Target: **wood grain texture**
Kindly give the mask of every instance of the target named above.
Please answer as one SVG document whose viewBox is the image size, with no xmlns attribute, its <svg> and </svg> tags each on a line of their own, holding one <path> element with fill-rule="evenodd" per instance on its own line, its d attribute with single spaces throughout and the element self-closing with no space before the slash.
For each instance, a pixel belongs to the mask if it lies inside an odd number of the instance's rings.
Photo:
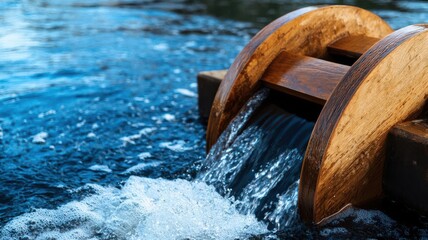
<svg viewBox="0 0 428 240">
<path fill-rule="evenodd" d="M 428 33 L 426 25 L 416 25 L 401 29 L 389 35 L 377 43 L 356 62 L 338 85 L 324 107 L 319 117 L 309 142 L 302 169 L 299 190 L 299 208 L 302 218 L 308 221 L 318 222 L 339 210 L 347 204 L 362 205 L 381 196 L 382 192 L 382 183 L 383 166 L 385 155 L 385 141 L 388 131 L 396 124 L 409 118 L 421 109 L 428 97 Z"/>
<path fill-rule="evenodd" d="M 260 79 L 272 61 L 283 51 L 319 58 L 325 55 L 329 44 L 343 37 L 354 35 L 364 35 L 375 38 L 381 38 L 393 31 L 381 18 L 376 15 L 360 8 L 348 6 L 327 6 L 325 7 L 308 7 L 290 13 L 276 20 L 261 30 L 239 54 L 225 76 L 216 95 L 210 115 L 207 132 L 207 150 L 211 147 L 228 124 L 247 100 L 260 87 Z"/>
<path fill-rule="evenodd" d="M 262 77 L 262 83 L 268 87 L 290 95 L 295 96 L 308 101 L 323 105 L 330 96 L 336 86 L 351 67 L 315 58 L 285 52 L 281 52 L 275 59 L 268 68 Z"/>
<path fill-rule="evenodd" d="M 381 39 L 375 38 L 362 35 L 358 35 L 356 36 L 351 36 L 340 39 L 328 45 L 327 49 L 330 54 L 339 55 L 352 58 L 358 58 L 374 45 L 376 43 Z"/>
</svg>

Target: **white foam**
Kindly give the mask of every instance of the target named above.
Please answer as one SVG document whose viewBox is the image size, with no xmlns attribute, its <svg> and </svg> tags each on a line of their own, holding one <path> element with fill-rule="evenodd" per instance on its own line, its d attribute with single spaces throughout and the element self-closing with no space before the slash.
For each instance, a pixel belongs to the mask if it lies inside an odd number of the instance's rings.
<svg viewBox="0 0 428 240">
<path fill-rule="evenodd" d="M 266 226 L 256 220 L 254 216 L 239 214 L 231 202 L 221 197 L 212 187 L 200 182 L 190 182 L 183 180 L 171 180 L 130 177 L 122 189 L 101 187 L 93 184 L 95 194 L 80 201 L 73 201 L 54 210 L 39 209 L 15 218 L 4 226 L 0 233 L 0 239 L 15 239 L 19 238 L 38 239 L 143 239 L 151 240 L 156 239 L 226 239 L 246 238 L 254 234 L 262 234 L 267 232 Z"/>
<path fill-rule="evenodd" d="M 165 114 L 161 117 L 167 121 L 175 121 L 175 119 L 176 119 L 174 115 L 167 113 Z"/>
<path fill-rule="evenodd" d="M 34 143 L 41 144 L 45 143 L 46 141 L 47 136 L 48 138 L 48 133 L 46 132 L 41 132 L 33 136 L 32 142 Z"/>
<path fill-rule="evenodd" d="M 38 118 L 44 118 L 45 116 L 54 115 L 56 114 L 56 111 L 51 109 L 51 110 L 48 111 L 43 113 L 38 114 Z"/>
<path fill-rule="evenodd" d="M 96 134 L 92 132 L 91 132 L 87 134 L 87 137 L 90 138 L 95 138 L 96 136 Z"/>
<path fill-rule="evenodd" d="M 325 221 L 324 224 L 336 223 L 346 218 L 351 218 L 355 224 L 360 224 L 381 225 L 386 227 L 390 227 L 395 226 L 396 222 L 384 213 L 378 210 L 367 210 L 355 208 L 350 205 L 349 206 L 337 214 Z"/>
<path fill-rule="evenodd" d="M 156 130 L 158 128 L 143 128 L 145 129 L 141 129 L 138 134 L 133 134 L 135 135 L 126 136 L 119 139 L 124 142 L 122 143 L 125 145 L 129 143 L 131 144 L 135 144 L 135 140 L 139 139 L 144 135 L 146 135 Z"/>
<path fill-rule="evenodd" d="M 196 93 L 191 91 L 187 89 L 186 89 L 181 88 L 177 89 L 174 91 L 188 97 L 197 97 L 197 94 Z"/>
<path fill-rule="evenodd" d="M 169 46 L 165 43 L 159 43 L 161 44 L 154 45 L 153 48 L 154 50 L 161 51 L 165 51 L 169 49 Z"/>
<path fill-rule="evenodd" d="M 88 168 L 91 170 L 94 171 L 101 171 L 105 172 L 110 173 L 113 171 L 106 165 L 101 165 L 95 164 L 97 165 L 94 165 Z"/>
<path fill-rule="evenodd" d="M 76 127 L 79 128 L 83 126 L 84 124 L 85 126 L 86 120 L 84 120 L 76 124 Z"/>
<path fill-rule="evenodd" d="M 140 163 L 136 165 L 129 168 L 122 173 L 123 174 L 128 174 L 137 173 L 144 170 L 148 168 L 156 167 L 163 163 L 159 161 L 153 161 L 155 162 L 144 163 Z"/>
<path fill-rule="evenodd" d="M 0 126 L 0 142 L 2 140 L 4 136 L 3 130 Z"/>
<path fill-rule="evenodd" d="M 187 151 L 193 149 L 190 147 L 186 147 L 185 145 L 185 141 L 181 140 L 176 140 L 178 141 L 170 142 L 163 142 L 158 145 L 161 147 L 166 148 L 175 152 L 182 152 Z"/>
<path fill-rule="evenodd" d="M 149 152 L 143 152 L 139 154 L 138 155 L 139 159 L 144 160 L 144 159 L 152 157 L 151 153 Z"/>
<path fill-rule="evenodd" d="M 142 97 L 134 97 L 134 100 L 139 102 L 150 103 L 150 100 L 146 98 Z"/>
</svg>

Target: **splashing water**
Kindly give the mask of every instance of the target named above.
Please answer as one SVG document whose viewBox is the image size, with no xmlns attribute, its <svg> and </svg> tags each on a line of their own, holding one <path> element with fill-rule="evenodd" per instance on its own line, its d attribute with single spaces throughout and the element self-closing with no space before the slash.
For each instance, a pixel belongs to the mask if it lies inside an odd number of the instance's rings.
<svg viewBox="0 0 428 240">
<path fill-rule="evenodd" d="M 14 219 L 1 230 L 1 239 L 29 238 L 34 239 L 148 239 L 226 239 L 247 238 L 253 235 L 267 233 L 267 224 L 257 221 L 256 216 L 270 222 L 277 229 L 294 222 L 296 218 L 296 210 L 298 174 L 302 157 L 300 149 L 305 143 L 289 141 L 288 146 L 284 140 L 287 134 L 297 126 L 303 124 L 301 119 L 287 118 L 268 107 L 266 111 L 260 114 L 257 110 L 268 96 L 268 90 L 262 90 L 254 95 L 229 126 L 211 151 L 204 164 L 203 169 L 196 181 L 155 179 L 143 178 L 132 176 L 128 179 L 122 188 L 104 187 L 94 184 L 88 184 L 85 188 L 91 189 L 93 193 L 80 201 L 73 201 L 54 210 L 38 209 Z M 285 131 L 266 132 L 274 125 L 280 128 L 285 127 Z M 284 149 L 278 150 L 277 144 L 287 145 Z M 227 196 L 222 197 L 211 184 Z M 254 164 L 255 158 L 262 160 Z M 248 169 L 252 176 L 245 173 Z M 247 183 L 240 186 L 237 182 Z M 274 154 L 266 154 L 268 150 Z M 278 188 L 285 189 L 282 193 Z"/>
<path fill-rule="evenodd" d="M 244 211 L 242 202 L 223 197 L 215 191 L 214 187 L 206 184 L 214 182 L 206 178 L 195 181 L 154 179 L 131 176 L 126 182 L 122 188 L 104 187 L 94 184 L 88 184 L 84 188 L 92 190 L 92 194 L 80 201 L 73 201 L 54 210 L 39 209 L 15 218 L 7 224 L 1 231 L 1 239 L 27 238 L 32 239 L 228 239 L 247 238 L 253 235 L 267 233 L 267 226 L 257 220 L 252 211 Z M 240 115 L 223 135 L 232 140 L 239 137 L 246 123 L 255 110 L 267 96 L 267 90 L 263 90 L 251 99 Z M 281 154 L 280 159 L 285 160 L 274 163 L 259 173 L 260 178 L 266 178 L 274 169 L 282 168 L 287 158 Z M 246 190 L 242 193 L 247 201 L 257 202 L 258 198 L 257 193 L 260 189 L 256 188 L 252 191 Z M 237 158 L 242 152 L 229 148 L 234 154 L 224 154 L 225 158 L 236 157 L 235 164 L 245 159 Z M 240 145 L 239 149 L 245 150 L 254 148 L 250 146 Z M 216 169 L 220 172 L 223 167 L 221 163 Z M 245 131 L 251 135 L 254 128 Z M 221 147 L 215 147 L 221 155 Z M 244 138 L 248 138 L 247 134 L 242 134 Z M 257 138 L 249 142 L 258 142 Z M 259 185 L 256 181 L 251 185 Z M 207 162 L 213 160 L 208 157 Z M 257 132 L 262 133 L 260 128 Z M 211 152 L 210 157 L 215 153 Z"/>
<path fill-rule="evenodd" d="M 212 187 L 200 182 L 191 182 L 184 180 L 171 180 L 143 178 L 132 176 L 121 189 L 104 187 L 97 185 L 87 185 L 95 194 L 85 198 L 81 201 L 75 201 L 64 205 L 55 210 L 38 209 L 31 213 L 25 214 L 9 222 L 1 231 L 1 239 L 131 239 L 230 239 L 245 238 L 253 234 L 259 234 L 267 231 L 266 226 L 256 220 L 254 216 L 239 214 L 232 203 L 228 200 L 221 197 Z"/>
<path fill-rule="evenodd" d="M 198 179 L 215 186 L 219 192 L 236 200 L 238 210 L 244 214 L 254 214 L 260 219 L 267 221 L 273 229 L 278 230 L 295 223 L 297 219 L 297 194 L 301 164 L 305 147 L 313 127 L 312 123 L 293 115 L 288 114 L 274 105 L 264 103 L 263 108 L 259 108 L 263 101 L 268 98 L 268 90 L 261 90 L 249 101 L 220 137 L 217 143 L 208 155 Z"/>
<path fill-rule="evenodd" d="M 253 237 L 271 239 L 293 236 L 307 237 L 312 235 L 314 230 L 307 230 L 299 221 L 297 210 L 297 199 L 301 161 L 313 124 L 296 116 L 287 114 L 277 107 L 269 103 L 269 90 L 261 90 L 253 96 L 227 128 L 213 147 L 199 170 L 197 178 L 192 181 L 179 179 L 171 180 L 146 178 L 131 176 L 121 188 L 105 187 L 95 184 L 87 184 L 73 192 L 82 193 L 83 199 L 70 202 L 55 209 L 36 209 L 29 213 L 16 217 L 0 230 L 0 240 L 19 239 L 247 239 Z M 398 224 L 380 211 L 369 211 L 351 208 L 326 223 L 316 234 L 323 237 L 340 237 L 347 238 L 355 235 L 366 236 L 368 230 L 373 236 L 386 237 L 398 237 L 409 233 L 408 229 Z M 347 224 L 357 224 L 360 228 L 343 228 Z M 426 235 L 426 231 L 417 228 L 419 236 Z M 379 233 L 384 229 L 395 230 Z"/>
<path fill-rule="evenodd" d="M 292 176 L 299 165 L 299 147 L 266 141 L 272 148 L 284 149 L 260 159 L 260 165 L 254 161 L 266 134 L 263 122 L 249 119 L 258 114 L 256 108 L 230 137 L 248 144 L 243 146 L 230 141 L 228 147 L 218 147 L 223 160 L 234 160 L 233 155 L 243 160 L 232 169 L 216 170 L 206 168 L 212 165 L 232 166 L 233 161 L 208 160 L 196 181 L 169 181 L 164 179 L 177 178 L 177 172 L 187 172 L 192 164 L 205 156 L 203 135 L 204 127 L 198 122 L 195 76 L 199 71 L 227 68 L 242 48 L 259 29 L 273 19 L 297 8 L 328 3 L 320 1 L 303 1 L 286 4 L 282 1 L 173 1 L 93 0 L 40 0 L 28 1 L 6 0 L 0 2 L 0 80 L 0 205 L 0 239 L 38 238 L 75 239 L 119 239 L 137 237 L 148 239 L 168 237 L 206 239 L 212 236 L 219 238 L 234 236 L 244 238 L 254 233 L 258 239 L 266 229 L 259 229 L 248 223 L 254 220 L 253 211 L 259 220 L 265 220 L 271 229 L 286 229 L 275 236 L 306 238 L 428 238 L 428 224 L 420 228 L 393 224 L 383 215 L 361 220 L 362 211 L 353 209 L 351 213 L 325 226 L 306 229 L 298 223 L 295 208 L 298 180 Z M 427 4 L 420 1 L 387 1 L 380 3 L 372 2 L 363 6 L 373 10 L 391 23 L 394 29 L 426 20 Z M 139 202 L 152 197 L 159 214 L 140 214 L 137 208 L 123 207 L 125 187 L 134 181 L 148 188 L 164 191 L 165 205 L 147 191 L 135 193 L 131 201 Z M 203 216 L 197 219 L 199 206 L 194 200 L 201 196 L 220 198 L 200 179 L 211 172 L 213 178 L 205 178 L 224 198 L 226 208 L 211 206 L 202 210 Z M 186 186 L 193 188 L 194 192 L 186 192 L 185 198 L 190 206 L 171 220 L 163 214 L 169 209 L 181 209 L 183 198 L 176 197 L 175 192 L 185 192 Z M 159 223 L 157 231 L 170 231 L 165 235 L 149 235 L 151 226 L 149 221 Z M 177 236 L 174 227 L 191 226 L 186 230 L 186 234 Z M 162 179 L 151 181 L 139 180 L 131 175 Z M 204 218 L 215 217 L 212 209 L 225 218 L 214 218 L 216 223 Z M 198 225 L 198 221 L 208 222 L 209 231 Z M 228 18 L 255 21 L 251 23 L 227 20 Z M 273 179 L 270 187 L 263 185 L 268 179 Z M 248 12 L 248 6 L 255 6 L 257 11 Z M 226 17 L 219 20 L 206 14 Z M 241 134 L 252 135 L 256 138 L 243 138 Z M 72 190 L 90 183 L 95 183 L 82 188 L 78 191 Z M 131 235 L 124 235 L 123 229 L 128 229 Z M 218 179 L 229 179 L 224 184 Z M 282 173 L 284 181 L 277 180 Z M 277 127 L 278 132 L 286 129 Z M 255 186 L 253 193 L 249 186 Z M 160 187 L 164 183 L 170 187 Z"/>
</svg>

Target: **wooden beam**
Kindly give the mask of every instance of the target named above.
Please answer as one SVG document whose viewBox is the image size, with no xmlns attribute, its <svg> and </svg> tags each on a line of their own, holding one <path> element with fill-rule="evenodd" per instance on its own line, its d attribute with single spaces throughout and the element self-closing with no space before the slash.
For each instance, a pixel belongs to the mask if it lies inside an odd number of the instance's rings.
<svg viewBox="0 0 428 240">
<path fill-rule="evenodd" d="M 422 214 L 428 214 L 428 125 L 427 120 L 413 120 L 415 121 L 401 123 L 393 127 L 388 136 L 387 149 L 384 171 L 383 184 L 387 196 Z"/>
<path fill-rule="evenodd" d="M 282 52 L 279 55 L 268 68 L 262 78 L 262 83 L 267 87 L 289 95 L 297 97 L 317 104 L 324 105 L 336 86 L 340 81 L 350 67 L 348 66 L 306 56 Z M 226 74 L 227 70 L 220 70 L 216 71 L 209 71 L 198 73 L 199 112 L 202 118 L 208 118 L 214 98 L 221 81 Z"/>
<path fill-rule="evenodd" d="M 338 55 L 357 59 L 370 48 L 381 39 L 375 38 L 362 35 L 358 35 L 356 36 L 349 36 L 338 40 L 327 46 L 327 50 L 330 54 L 334 55 Z"/>
<path fill-rule="evenodd" d="M 208 120 L 212 105 L 217 91 L 222 80 L 226 74 L 227 70 L 219 70 L 215 71 L 207 71 L 201 72 L 197 75 L 198 95 L 198 107 L 200 116 L 204 121 Z"/>
<path fill-rule="evenodd" d="M 306 56 L 282 52 L 270 65 L 262 77 L 262 82 L 268 87 L 290 95 L 294 96 L 319 104 L 324 105 L 336 86 L 351 67 L 344 65 Z"/>
</svg>

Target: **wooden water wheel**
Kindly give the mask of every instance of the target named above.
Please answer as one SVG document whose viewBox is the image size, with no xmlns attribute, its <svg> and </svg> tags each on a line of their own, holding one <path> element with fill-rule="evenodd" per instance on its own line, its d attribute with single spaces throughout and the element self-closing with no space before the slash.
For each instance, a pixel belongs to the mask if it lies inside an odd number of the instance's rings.
<svg viewBox="0 0 428 240">
<path fill-rule="evenodd" d="M 412 25 L 394 32 L 382 19 L 370 12 L 356 7 L 345 6 L 306 7 L 290 13 L 276 20 L 261 30 L 242 51 L 224 76 L 219 71 L 214 76 L 223 78 L 214 100 L 209 119 L 207 133 L 207 144 L 209 148 L 214 144 L 221 133 L 243 105 L 254 92 L 262 86 L 323 106 L 318 117 L 307 148 L 301 173 L 299 192 L 299 211 L 304 220 L 317 222 L 337 212 L 348 204 L 363 205 L 380 198 L 383 193 L 382 183 L 387 137 L 390 130 L 399 123 L 417 117 L 421 112 L 428 97 L 428 25 Z M 284 104 L 296 104 L 291 102 Z"/>
</svg>

